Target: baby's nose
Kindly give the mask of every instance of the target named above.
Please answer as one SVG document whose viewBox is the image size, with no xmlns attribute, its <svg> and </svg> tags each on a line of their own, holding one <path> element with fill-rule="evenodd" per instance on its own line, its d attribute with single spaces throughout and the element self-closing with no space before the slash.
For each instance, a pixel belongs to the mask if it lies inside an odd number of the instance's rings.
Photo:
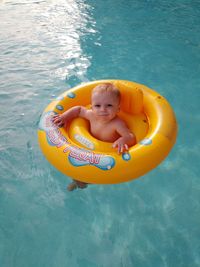
<svg viewBox="0 0 200 267">
<path fill-rule="evenodd" d="M 105 111 L 106 110 L 106 106 L 102 105 L 101 107 L 101 111 Z"/>
</svg>

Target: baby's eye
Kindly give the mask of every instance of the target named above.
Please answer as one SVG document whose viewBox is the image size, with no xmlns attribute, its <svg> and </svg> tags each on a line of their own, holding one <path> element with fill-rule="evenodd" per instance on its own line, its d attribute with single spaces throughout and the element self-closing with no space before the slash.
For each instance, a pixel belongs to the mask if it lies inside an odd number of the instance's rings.
<svg viewBox="0 0 200 267">
<path fill-rule="evenodd" d="M 111 104 L 106 105 L 109 107 L 110 107 L 114 106 Z"/>
<path fill-rule="evenodd" d="M 98 104 L 94 105 L 94 107 L 99 108 L 100 106 L 101 105 Z"/>
</svg>

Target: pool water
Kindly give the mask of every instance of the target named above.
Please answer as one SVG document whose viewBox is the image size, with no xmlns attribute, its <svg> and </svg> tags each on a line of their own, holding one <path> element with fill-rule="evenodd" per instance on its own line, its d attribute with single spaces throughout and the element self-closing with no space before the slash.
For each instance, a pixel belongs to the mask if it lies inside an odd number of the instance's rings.
<svg viewBox="0 0 200 267">
<path fill-rule="evenodd" d="M 199 139 L 200 121 L 199 107 L 200 61 L 200 2 L 183 0 L 154 1 L 150 0 L 118 1 L 110 0 L 103 1 L 81 0 L 6 0 L 0 2 L 0 16 L 1 20 L 0 35 L 0 158 L 0 267 L 40 267 L 58 267 L 148 267 L 200 267 L 200 210 L 199 155 L 200 143 Z M 70 180 L 50 165 L 43 156 L 38 145 L 37 132 L 39 118 L 46 105 L 59 94 L 79 83 L 104 78 L 109 78 L 130 80 L 147 85 L 166 97 L 171 104 L 176 114 L 179 127 L 177 143 L 166 160 L 154 170 L 139 179 L 126 183 L 115 185 L 93 185 L 84 190 L 67 192 L 66 187 Z"/>
</svg>

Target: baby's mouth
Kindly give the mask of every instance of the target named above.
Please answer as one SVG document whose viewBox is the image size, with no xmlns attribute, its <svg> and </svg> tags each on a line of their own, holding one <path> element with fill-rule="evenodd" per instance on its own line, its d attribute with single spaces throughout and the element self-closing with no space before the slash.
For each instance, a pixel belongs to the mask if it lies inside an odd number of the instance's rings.
<svg viewBox="0 0 200 267">
<path fill-rule="evenodd" d="M 103 116 L 108 116 L 108 114 L 102 113 L 104 114 L 99 114 L 99 116 L 105 117 Z"/>
</svg>

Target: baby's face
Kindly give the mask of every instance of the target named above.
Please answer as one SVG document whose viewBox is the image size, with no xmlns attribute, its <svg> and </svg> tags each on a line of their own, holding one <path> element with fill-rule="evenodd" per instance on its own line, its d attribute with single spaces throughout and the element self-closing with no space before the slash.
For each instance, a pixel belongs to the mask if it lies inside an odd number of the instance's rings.
<svg viewBox="0 0 200 267">
<path fill-rule="evenodd" d="M 111 121 L 116 115 L 119 110 L 119 100 L 117 96 L 111 92 L 96 92 L 92 94 L 92 100 L 91 98 L 92 105 L 92 109 L 97 119 L 102 121 L 107 122 Z"/>
</svg>

